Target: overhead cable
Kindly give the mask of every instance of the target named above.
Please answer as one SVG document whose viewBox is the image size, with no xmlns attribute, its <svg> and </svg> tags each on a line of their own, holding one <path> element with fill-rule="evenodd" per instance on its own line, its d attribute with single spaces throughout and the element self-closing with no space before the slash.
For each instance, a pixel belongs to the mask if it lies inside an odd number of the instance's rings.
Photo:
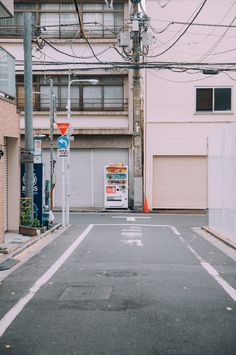
<svg viewBox="0 0 236 355">
<path fill-rule="evenodd" d="M 151 58 L 160 56 L 162 55 L 171 49 L 184 35 L 188 30 L 194 21 L 198 16 L 202 10 L 205 5 L 207 1 L 208 0 L 204 0 L 199 9 L 189 24 L 186 28 L 178 37 L 169 47 L 160 53 L 156 55 L 149 56 L 147 56 Z"/>
<path fill-rule="evenodd" d="M 92 53 L 97 60 L 98 62 L 102 63 L 95 53 L 92 46 L 91 45 L 84 31 L 81 17 L 78 4 L 77 1 L 78 0 L 74 0 L 75 7 L 77 15 L 78 15 L 78 19 L 81 31 L 82 37 L 84 38 Z"/>
</svg>

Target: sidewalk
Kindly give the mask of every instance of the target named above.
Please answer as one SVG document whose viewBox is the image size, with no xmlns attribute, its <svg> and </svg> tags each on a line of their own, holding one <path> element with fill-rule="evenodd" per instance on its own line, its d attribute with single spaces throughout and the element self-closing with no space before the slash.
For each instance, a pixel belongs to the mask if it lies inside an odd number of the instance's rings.
<svg viewBox="0 0 236 355">
<path fill-rule="evenodd" d="M 228 236 L 225 235 L 213 229 L 208 226 L 205 226 L 201 228 L 216 238 L 220 240 L 224 243 L 233 248 L 236 250 L 236 244 L 235 240 L 234 240 Z"/>
<path fill-rule="evenodd" d="M 15 233 L 5 233 L 4 238 L 4 243 L 0 245 L 0 264 L 13 257 L 22 251 L 38 241 L 44 237 L 50 234 L 60 227 L 62 223 L 55 223 L 52 227 L 45 232 L 35 237 L 27 236 Z"/>
</svg>

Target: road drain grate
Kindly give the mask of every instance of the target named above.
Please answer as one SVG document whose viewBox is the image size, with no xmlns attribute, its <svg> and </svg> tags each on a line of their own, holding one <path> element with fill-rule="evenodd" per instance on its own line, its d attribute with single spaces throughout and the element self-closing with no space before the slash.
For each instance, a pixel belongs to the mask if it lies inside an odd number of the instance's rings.
<svg viewBox="0 0 236 355">
<path fill-rule="evenodd" d="M 136 272 L 128 271 L 105 271 L 99 275 L 110 277 L 123 278 L 129 277 L 133 277 L 137 276 L 137 273 Z"/>
</svg>

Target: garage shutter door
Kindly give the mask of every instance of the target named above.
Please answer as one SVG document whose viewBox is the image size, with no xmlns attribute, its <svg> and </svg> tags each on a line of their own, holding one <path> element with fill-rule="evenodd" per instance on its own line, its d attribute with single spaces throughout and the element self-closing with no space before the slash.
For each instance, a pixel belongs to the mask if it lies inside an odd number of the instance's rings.
<svg viewBox="0 0 236 355">
<path fill-rule="evenodd" d="M 8 227 L 8 166 L 7 147 L 7 140 L 8 139 L 4 138 L 4 143 L 3 150 L 4 154 L 3 158 L 4 168 L 4 231 L 7 231 Z"/>
<path fill-rule="evenodd" d="M 70 208 L 93 207 L 104 207 L 104 165 L 111 163 L 123 162 L 124 164 L 128 164 L 128 149 L 72 149 L 70 156 Z M 62 196 L 61 195 L 62 188 L 61 169 L 61 159 L 56 158 L 57 161 L 56 166 L 56 184 L 54 196 L 54 207 L 61 207 Z M 43 161 L 45 164 L 45 177 L 49 180 L 49 165 L 50 159 L 49 154 L 49 150 L 44 150 L 43 155 Z"/>
<path fill-rule="evenodd" d="M 153 206 L 154 208 L 203 209 L 207 208 L 207 158 L 204 156 L 155 156 L 153 163 Z"/>
</svg>

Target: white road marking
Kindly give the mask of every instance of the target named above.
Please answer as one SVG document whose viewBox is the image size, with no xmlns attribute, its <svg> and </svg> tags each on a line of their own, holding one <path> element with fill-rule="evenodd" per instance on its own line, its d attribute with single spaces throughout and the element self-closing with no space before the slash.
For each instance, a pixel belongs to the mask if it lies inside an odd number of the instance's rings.
<svg viewBox="0 0 236 355">
<path fill-rule="evenodd" d="M 148 224 L 134 224 L 136 225 L 132 225 L 133 228 L 133 226 L 138 227 L 153 227 L 170 228 L 173 232 L 173 233 L 179 236 L 180 234 L 180 233 L 177 229 L 177 228 L 171 225 L 162 225 L 154 224 L 156 225 Z M 94 224 L 94 226 L 130 226 L 130 224 L 124 224 L 126 223 L 118 224 L 104 224 L 100 223 L 102 224 Z M 119 216 L 118 218 L 120 218 Z"/>
<path fill-rule="evenodd" d="M 135 240 L 133 239 L 129 240 L 121 240 L 122 243 L 125 244 L 132 246 L 135 244 L 137 245 L 135 246 L 143 246 L 142 240 L 138 239 Z"/>
<path fill-rule="evenodd" d="M 127 237 L 131 237 L 131 238 L 135 237 L 139 237 L 143 235 L 142 232 L 134 232 L 130 231 L 132 232 L 122 232 L 121 235 Z"/>
<path fill-rule="evenodd" d="M 92 229 L 94 225 L 90 224 L 84 231 L 68 248 L 54 264 L 40 277 L 28 291 L 28 293 L 17 302 L 3 317 L 0 321 L 0 338 L 4 334 L 7 329 L 24 308 L 30 301 L 45 283 L 47 283 L 50 278 L 56 273 L 63 264 L 70 256 Z"/>
<path fill-rule="evenodd" d="M 202 262 L 201 264 L 205 269 L 218 283 L 230 296 L 236 303 L 236 290 L 225 281 L 219 274 L 216 269 L 213 268 L 210 264 L 206 262 Z"/>
<path fill-rule="evenodd" d="M 176 235 L 180 235 L 180 234 L 176 227 L 172 226 L 169 226 Z"/>
<path fill-rule="evenodd" d="M 126 228 L 124 228 L 120 231 L 124 232 L 137 233 L 141 233 L 141 228 L 137 228 L 135 229 L 131 228 L 133 229 L 129 228 L 124 229 Z"/>
<path fill-rule="evenodd" d="M 221 277 L 216 269 L 211 265 L 204 260 L 182 237 L 180 239 L 195 256 L 199 261 L 201 265 L 217 282 L 226 292 L 236 303 L 236 290 L 227 282 Z"/>
<path fill-rule="evenodd" d="M 128 221 L 135 221 L 137 219 L 150 219 L 151 217 L 146 216 L 140 217 L 142 216 L 111 216 L 112 218 L 119 219 L 126 219 Z"/>
<path fill-rule="evenodd" d="M 127 221 L 135 221 L 135 217 L 127 217 Z"/>
</svg>

